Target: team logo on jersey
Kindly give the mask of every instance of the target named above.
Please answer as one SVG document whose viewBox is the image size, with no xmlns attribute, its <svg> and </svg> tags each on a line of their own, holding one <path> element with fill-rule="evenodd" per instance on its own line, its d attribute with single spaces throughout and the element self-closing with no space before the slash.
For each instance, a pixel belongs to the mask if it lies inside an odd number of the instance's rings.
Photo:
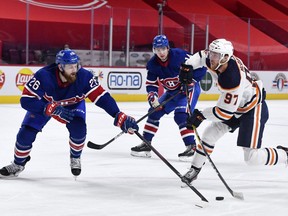
<svg viewBox="0 0 288 216">
<path fill-rule="evenodd" d="M 34 73 L 28 68 L 24 68 L 20 70 L 16 76 L 16 81 L 15 79 L 16 85 L 19 89 L 21 91 L 23 91 L 25 84 L 33 77 Z"/>
<path fill-rule="evenodd" d="M 0 90 L 2 88 L 5 82 L 5 74 L 1 69 L 0 71 Z"/>
<path fill-rule="evenodd" d="M 178 88 L 180 86 L 179 79 L 178 77 L 171 77 L 173 78 L 168 78 L 161 80 L 160 80 L 164 87 L 169 90 L 174 90 Z"/>
<path fill-rule="evenodd" d="M 83 100 L 85 100 L 85 95 L 80 96 L 76 95 L 75 97 L 65 99 L 57 101 L 56 100 L 57 104 L 58 104 L 62 106 L 67 106 L 75 104 L 81 102 Z M 55 101 L 53 97 L 53 96 L 46 95 L 48 94 L 46 92 L 44 96 L 43 96 L 46 100 L 50 102 L 54 102 Z"/>
<path fill-rule="evenodd" d="M 276 88 L 280 91 L 284 90 L 283 89 L 288 87 L 288 84 L 287 79 L 285 75 L 286 74 L 280 73 L 278 74 L 277 74 L 274 81 L 273 82 L 273 86 L 271 87 Z"/>
<path fill-rule="evenodd" d="M 203 91 L 209 91 L 211 88 L 213 83 L 213 79 L 211 74 L 209 74 L 211 73 L 207 71 L 205 75 L 201 81 L 200 80 L 200 85 Z"/>
</svg>

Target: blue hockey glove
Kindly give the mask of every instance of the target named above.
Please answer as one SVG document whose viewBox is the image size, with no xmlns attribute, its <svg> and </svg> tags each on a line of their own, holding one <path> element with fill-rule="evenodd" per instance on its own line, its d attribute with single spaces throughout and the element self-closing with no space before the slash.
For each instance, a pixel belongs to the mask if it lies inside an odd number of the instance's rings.
<svg viewBox="0 0 288 216">
<path fill-rule="evenodd" d="M 148 95 L 148 101 L 151 107 L 155 108 L 159 106 L 160 104 L 158 100 L 158 96 L 157 92 L 149 92 Z"/>
<path fill-rule="evenodd" d="M 195 109 L 192 115 L 187 118 L 187 126 L 186 124 L 187 129 L 193 130 L 193 125 L 196 129 L 202 122 L 202 121 L 206 119 L 201 112 L 197 109 Z"/>
<path fill-rule="evenodd" d="M 118 112 L 115 117 L 114 121 L 114 125 L 120 127 L 124 133 L 134 134 L 135 129 L 137 132 L 139 129 L 137 123 L 133 117 L 129 116 L 128 116 L 122 112 Z"/>
<path fill-rule="evenodd" d="M 187 65 L 183 63 L 182 63 L 180 67 L 179 77 L 179 81 L 182 83 L 187 83 L 189 84 L 193 82 L 193 69 L 192 65 Z"/>
<path fill-rule="evenodd" d="M 74 116 L 74 114 L 71 110 L 67 109 L 62 106 L 61 106 L 55 102 L 51 103 L 48 103 L 45 108 L 44 111 L 44 113 L 48 116 L 50 116 L 54 118 L 58 121 L 64 124 L 68 123 L 73 120 Z"/>
</svg>

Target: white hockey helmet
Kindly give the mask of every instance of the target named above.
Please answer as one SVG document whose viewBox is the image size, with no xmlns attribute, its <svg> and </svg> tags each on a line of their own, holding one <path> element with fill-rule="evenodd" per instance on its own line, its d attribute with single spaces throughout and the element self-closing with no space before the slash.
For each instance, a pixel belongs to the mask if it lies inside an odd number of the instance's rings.
<svg viewBox="0 0 288 216">
<path fill-rule="evenodd" d="M 212 41 L 209 46 L 209 51 L 217 53 L 221 54 L 220 55 L 219 65 L 218 65 L 217 69 L 222 65 L 228 62 L 231 57 L 233 54 L 234 49 L 232 44 L 231 42 L 226 40 L 227 39 L 217 39 L 213 41 Z M 229 56 L 225 62 L 221 62 L 222 60 L 227 54 Z"/>
</svg>

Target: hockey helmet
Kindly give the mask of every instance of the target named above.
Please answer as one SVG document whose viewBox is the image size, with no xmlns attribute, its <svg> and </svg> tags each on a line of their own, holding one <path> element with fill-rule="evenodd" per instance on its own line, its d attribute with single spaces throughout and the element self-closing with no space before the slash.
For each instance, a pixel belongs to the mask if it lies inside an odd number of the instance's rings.
<svg viewBox="0 0 288 216">
<path fill-rule="evenodd" d="M 154 37 L 153 42 L 153 49 L 156 48 L 160 48 L 165 47 L 169 48 L 169 43 L 168 38 L 164 35 L 158 35 Z"/>
<path fill-rule="evenodd" d="M 219 55 L 219 63 L 217 67 L 216 66 L 216 70 L 222 65 L 228 62 L 231 57 L 233 54 L 234 49 L 232 44 L 231 42 L 226 40 L 227 39 L 217 39 L 213 41 L 212 41 L 209 46 L 209 52 L 211 57 L 212 53 L 218 53 Z M 227 60 L 224 62 L 222 61 L 226 55 L 227 56 L 228 56 Z"/>
<path fill-rule="evenodd" d="M 209 46 L 209 51 L 210 51 L 222 54 L 221 55 L 221 59 L 223 59 L 225 55 L 228 55 L 228 60 L 233 54 L 233 50 L 234 50 L 233 46 L 231 42 L 226 40 L 227 39 L 217 39 L 213 41 L 212 41 Z"/>
<path fill-rule="evenodd" d="M 57 53 L 56 58 L 56 64 L 60 64 L 62 65 L 69 64 L 78 64 L 79 62 L 79 57 L 74 51 L 69 49 L 64 49 L 66 50 L 62 50 Z"/>
</svg>

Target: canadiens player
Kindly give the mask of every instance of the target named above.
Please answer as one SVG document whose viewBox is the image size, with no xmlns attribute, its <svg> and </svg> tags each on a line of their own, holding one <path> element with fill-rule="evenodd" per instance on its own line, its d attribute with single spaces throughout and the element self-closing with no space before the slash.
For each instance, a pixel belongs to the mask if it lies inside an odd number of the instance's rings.
<svg viewBox="0 0 288 216">
<path fill-rule="evenodd" d="M 156 107 L 173 95 L 182 89 L 179 79 L 179 69 L 182 62 L 183 64 L 188 53 L 182 49 L 169 47 L 169 41 L 165 35 L 157 35 L 153 40 L 153 52 L 156 54 L 147 62 L 147 71 L 146 90 L 148 94 L 148 101 L 152 109 Z M 181 93 L 163 107 L 159 109 L 151 115 L 149 115 L 145 125 L 143 135 L 145 139 L 151 142 L 158 129 L 161 118 L 166 114 L 168 114 L 174 111 L 174 120 L 178 126 L 181 137 L 187 149 L 182 153 L 178 154 L 179 159 L 184 161 L 188 158 L 191 158 L 195 151 L 196 146 L 194 138 L 194 131 L 186 128 L 187 112 L 186 113 L 187 103 L 185 93 Z M 205 67 L 194 70 L 193 77 L 193 82 L 188 87 L 191 105 L 191 110 L 192 112 L 198 100 L 200 89 L 199 82 L 206 73 L 206 68 Z M 131 148 L 131 155 L 141 157 L 151 157 L 151 150 L 144 142 L 139 145 Z M 158 95 L 159 81 L 166 91 L 159 99 Z"/>
<path fill-rule="evenodd" d="M 56 56 L 56 63 L 51 64 L 38 70 L 30 81 L 26 84 L 21 97 L 21 106 L 27 111 L 16 139 L 13 163 L 0 169 L 0 177 L 16 176 L 25 169 L 25 165 L 30 159 L 30 151 L 37 135 L 51 118 L 51 117 L 62 123 L 64 123 L 69 133 L 70 159 L 70 163 L 71 171 L 74 176 L 80 175 L 81 171 L 81 155 L 84 145 L 87 131 L 86 126 L 86 120 L 85 98 L 89 98 L 94 104 L 104 109 L 108 114 L 114 118 L 114 125 L 119 127 L 125 132 L 134 133 L 134 130 L 138 130 L 138 126 L 133 118 L 120 111 L 115 101 L 108 92 L 103 89 L 91 72 L 81 67 L 79 61 L 78 55 L 72 50 L 67 49 L 59 52 Z"/>
<path fill-rule="evenodd" d="M 231 42 L 224 39 L 216 39 L 209 46 L 209 50 L 203 50 L 191 56 L 185 63 L 193 66 L 194 70 L 200 67 L 206 66 L 211 73 L 215 81 L 220 92 L 220 96 L 215 106 L 206 108 L 201 111 L 195 109 L 193 114 L 187 120 L 187 128 L 198 127 L 204 119 L 211 121 L 210 125 L 204 130 L 202 137 L 203 144 L 207 152 L 211 154 L 217 141 L 227 132 L 233 132 L 238 128 L 238 133 L 237 146 L 242 147 L 244 152 L 244 160 L 249 165 L 274 165 L 282 163 L 287 163 L 287 148 L 280 146 L 276 148 L 261 148 L 263 132 L 266 123 L 268 119 L 268 109 L 265 100 L 265 91 L 261 80 L 253 80 L 247 68 L 240 59 L 233 55 L 233 46 Z M 184 175 L 184 181 L 191 182 L 195 180 L 205 162 L 206 158 L 204 151 L 199 144 L 193 159 L 190 170 Z"/>
</svg>

